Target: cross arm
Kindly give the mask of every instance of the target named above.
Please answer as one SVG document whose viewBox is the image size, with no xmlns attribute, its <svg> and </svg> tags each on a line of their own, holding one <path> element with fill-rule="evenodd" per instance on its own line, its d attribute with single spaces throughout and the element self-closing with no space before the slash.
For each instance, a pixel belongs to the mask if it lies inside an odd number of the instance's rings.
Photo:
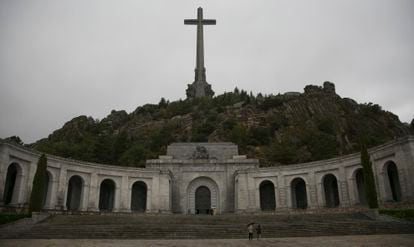
<svg viewBox="0 0 414 247">
<path fill-rule="evenodd" d="M 216 20 L 212 19 L 205 19 L 200 22 L 204 25 L 216 25 Z M 198 20 L 196 19 L 185 19 L 184 22 L 185 25 L 196 25 L 198 24 Z"/>
</svg>

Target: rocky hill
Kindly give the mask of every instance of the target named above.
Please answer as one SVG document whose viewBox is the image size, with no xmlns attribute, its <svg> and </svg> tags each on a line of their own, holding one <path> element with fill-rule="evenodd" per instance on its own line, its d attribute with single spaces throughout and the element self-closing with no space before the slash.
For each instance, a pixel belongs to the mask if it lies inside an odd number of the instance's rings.
<svg viewBox="0 0 414 247">
<path fill-rule="evenodd" d="M 105 118 L 99 121 L 87 116 L 79 116 L 66 123 L 62 128 L 55 131 L 46 138 L 29 145 L 40 151 L 65 157 L 95 162 L 127 166 L 144 166 L 146 160 L 165 153 L 167 145 L 173 142 L 203 142 L 230 141 L 238 144 L 241 153 L 260 159 L 263 166 L 304 162 L 328 158 L 358 151 L 360 140 L 364 139 L 368 146 L 374 146 L 383 143 L 396 137 L 406 135 L 413 131 L 413 124 L 409 125 L 400 122 L 397 116 L 389 112 L 382 110 L 380 106 L 372 103 L 360 104 L 349 98 L 342 98 L 336 94 L 334 84 L 325 81 L 323 87 L 311 85 L 306 86 L 303 93 L 296 92 L 274 95 L 253 95 L 237 88 L 231 93 L 226 93 L 212 98 L 190 99 L 171 102 L 161 99 L 158 105 L 149 104 L 139 107 L 132 113 L 114 110 Z"/>
</svg>

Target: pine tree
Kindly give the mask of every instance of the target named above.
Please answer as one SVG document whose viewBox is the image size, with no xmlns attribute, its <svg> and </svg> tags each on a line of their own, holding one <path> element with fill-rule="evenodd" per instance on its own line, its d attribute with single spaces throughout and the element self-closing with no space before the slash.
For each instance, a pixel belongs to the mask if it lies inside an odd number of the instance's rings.
<svg viewBox="0 0 414 247">
<path fill-rule="evenodd" d="M 363 146 L 362 144 L 361 153 L 361 164 L 363 168 L 363 175 L 365 182 L 365 190 L 368 204 L 369 208 L 374 208 L 372 209 L 378 208 L 377 194 L 376 189 L 375 182 L 372 169 L 372 165 L 367 149 L 364 144 Z"/>
<path fill-rule="evenodd" d="M 42 209 L 43 199 L 44 190 L 46 189 L 45 179 L 46 175 L 47 161 L 45 154 L 42 154 L 38 161 L 37 166 L 36 172 L 34 177 L 32 189 L 30 199 L 29 208 L 29 212 L 38 212 Z"/>
</svg>

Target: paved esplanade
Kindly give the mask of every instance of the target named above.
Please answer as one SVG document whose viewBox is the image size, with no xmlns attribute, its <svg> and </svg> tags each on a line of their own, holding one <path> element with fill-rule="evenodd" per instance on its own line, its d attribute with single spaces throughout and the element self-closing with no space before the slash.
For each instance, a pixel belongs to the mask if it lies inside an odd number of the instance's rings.
<svg viewBox="0 0 414 247">
<path fill-rule="evenodd" d="M 209 96 L 213 96 L 214 94 L 211 88 L 211 85 L 208 84 L 206 80 L 206 70 L 204 64 L 204 52 L 203 29 L 203 25 L 215 25 L 217 20 L 209 19 L 203 19 L 203 10 L 200 6 L 197 11 L 197 19 L 188 19 L 184 20 L 184 25 L 197 25 L 197 47 L 196 60 L 195 77 L 195 81 L 190 85 L 188 85 L 187 93 L 187 97 L 192 98 Z"/>
</svg>

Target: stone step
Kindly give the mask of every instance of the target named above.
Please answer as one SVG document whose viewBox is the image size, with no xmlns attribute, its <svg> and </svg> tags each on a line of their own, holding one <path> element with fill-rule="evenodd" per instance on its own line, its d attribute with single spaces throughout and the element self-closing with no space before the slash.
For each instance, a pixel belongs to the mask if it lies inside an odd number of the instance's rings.
<svg viewBox="0 0 414 247">
<path fill-rule="evenodd" d="M 354 234 L 405 233 L 414 233 L 414 224 L 397 222 L 374 221 L 363 215 L 353 214 L 319 215 L 282 216 L 270 215 L 230 215 L 208 216 L 164 215 L 115 216 L 83 215 L 62 215 L 54 216 L 43 222 L 30 227 L 1 229 L 0 238 L 63 238 L 67 239 L 74 238 L 109 238 L 132 239 L 203 239 L 214 238 L 218 239 L 231 238 L 245 238 L 247 234 L 246 224 L 250 222 L 259 222 L 263 228 L 263 237 L 286 237 L 309 236 L 348 235 Z"/>
</svg>

